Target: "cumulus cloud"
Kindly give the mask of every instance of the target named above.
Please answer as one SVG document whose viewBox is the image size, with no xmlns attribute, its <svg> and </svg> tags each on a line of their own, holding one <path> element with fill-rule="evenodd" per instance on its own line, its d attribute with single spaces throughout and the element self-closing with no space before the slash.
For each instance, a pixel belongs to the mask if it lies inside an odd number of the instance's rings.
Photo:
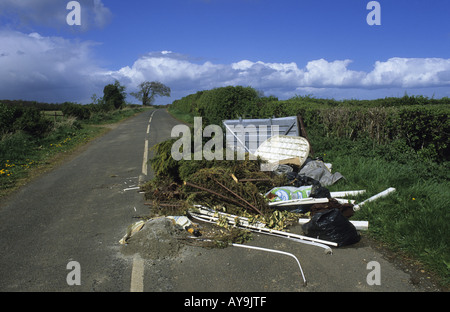
<svg viewBox="0 0 450 312">
<path fill-rule="evenodd" d="M 367 87 L 394 86 L 409 88 L 414 88 L 440 86 L 450 86 L 450 78 L 448 74 L 450 70 L 450 59 L 432 58 L 397 58 L 392 58 L 385 62 L 377 61 L 372 71 L 368 73 L 362 82 L 362 85 Z"/>
<path fill-rule="evenodd" d="M 274 95 L 284 99 L 300 94 L 311 94 L 322 97 L 348 98 L 396 96 L 402 96 L 407 89 L 410 95 L 415 90 L 423 95 L 450 96 L 450 59 L 434 58 L 391 58 L 385 61 L 377 61 L 370 71 L 357 71 L 350 69 L 352 60 L 312 60 L 301 66 L 294 62 L 286 63 L 271 63 L 259 61 L 242 60 L 231 64 L 220 64 L 209 61 L 200 61 L 186 55 L 169 51 L 152 52 L 138 58 L 134 63 L 116 70 L 101 68 L 93 56 L 96 43 L 87 41 L 68 40 L 61 37 L 48 37 L 34 32 L 28 33 L 4 30 L 0 34 L 0 99 L 28 99 L 53 102 L 74 101 L 87 103 L 92 94 L 102 95 L 103 87 L 116 79 L 132 93 L 142 81 L 159 81 L 169 86 L 172 90 L 172 99 L 162 98 L 163 102 L 168 103 L 177 98 L 199 91 L 230 85 L 252 86 L 268 95 Z"/>
<path fill-rule="evenodd" d="M 230 69 L 226 65 L 214 64 L 208 61 L 202 64 L 195 63 L 186 56 L 168 51 L 161 52 L 153 52 L 139 58 L 131 67 L 127 66 L 122 68 L 116 72 L 108 73 L 120 80 L 124 79 L 132 85 L 136 85 L 145 80 L 156 81 L 169 84 L 175 84 L 183 88 L 209 88 L 224 84 L 228 79 L 232 78 Z"/>
<path fill-rule="evenodd" d="M 295 63 L 268 63 L 257 61 L 244 60 L 230 64 L 216 64 L 209 62 L 195 63 L 185 56 L 176 53 L 166 52 L 151 53 L 138 59 L 131 67 L 127 66 L 111 74 L 118 78 L 124 79 L 130 83 L 135 85 L 144 80 L 158 80 L 169 85 L 173 85 L 185 90 L 195 88 L 199 90 L 228 85 L 249 85 L 255 88 L 284 95 L 295 95 L 296 91 L 302 90 L 339 89 L 370 89 L 450 87 L 450 59 L 434 58 L 392 58 L 385 61 L 377 61 L 371 72 L 349 70 L 352 60 L 341 60 L 329 61 L 322 59 L 309 61 L 304 67 L 300 67 Z"/>
</svg>

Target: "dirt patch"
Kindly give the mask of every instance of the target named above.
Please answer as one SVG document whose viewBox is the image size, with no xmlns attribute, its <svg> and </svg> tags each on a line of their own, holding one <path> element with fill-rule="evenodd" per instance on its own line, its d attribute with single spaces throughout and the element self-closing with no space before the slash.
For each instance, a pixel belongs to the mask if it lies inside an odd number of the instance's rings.
<svg viewBox="0 0 450 312">
<path fill-rule="evenodd" d="M 141 230 L 128 239 L 127 244 L 121 247 L 122 254 L 128 255 L 139 254 L 144 259 L 156 260 L 171 259 L 177 257 L 185 245 L 183 239 L 187 236 L 187 232 L 180 227 L 175 225 L 172 221 L 166 218 L 156 218 L 158 219 L 149 220 Z"/>
<path fill-rule="evenodd" d="M 209 249 L 214 248 L 223 248 L 228 247 L 230 243 L 242 243 L 251 240 L 252 236 L 250 232 L 245 230 L 231 227 L 227 228 L 222 227 L 215 224 L 203 223 L 191 223 L 190 228 L 197 231 L 193 234 L 179 225 L 175 224 L 173 220 L 165 217 L 159 217 L 157 218 L 148 220 L 142 228 L 126 239 L 126 244 L 121 246 L 121 252 L 126 256 L 138 254 L 143 258 L 149 260 L 157 260 L 174 259 L 181 256 L 182 252 L 187 251 L 188 247 L 200 247 Z"/>
</svg>

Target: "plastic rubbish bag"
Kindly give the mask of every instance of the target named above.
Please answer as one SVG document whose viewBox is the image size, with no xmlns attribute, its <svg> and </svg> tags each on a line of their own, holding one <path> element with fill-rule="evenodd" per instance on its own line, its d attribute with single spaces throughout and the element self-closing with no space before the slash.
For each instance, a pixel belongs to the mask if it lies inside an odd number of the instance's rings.
<svg viewBox="0 0 450 312">
<path fill-rule="evenodd" d="M 312 237 L 334 242 L 338 244 L 338 247 L 349 245 L 359 242 L 361 238 L 355 227 L 346 217 L 342 215 L 338 208 L 317 212 L 310 221 L 302 225 L 302 228 L 306 236 Z"/>
<path fill-rule="evenodd" d="M 292 166 L 288 165 L 279 165 L 275 168 L 273 172 L 278 175 L 292 173 L 294 169 L 293 168 Z"/>
<path fill-rule="evenodd" d="M 286 178 L 289 184 L 298 187 L 310 185 L 320 185 L 320 182 L 311 178 L 307 176 L 301 175 L 295 172 L 287 172 L 286 174 Z"/>
<path fill-rule="evenodd" d="M 288 172 L 286 175 L 287 180 L 289 185 L 293 185 L 294 187 L 311 186 L 312 186 L 311 192 L 310 192 L 309 196 L 313 198 L 329 198 L 331 197 L 330 193 L 328 189 L 322 186 L 320 182 L 309 177 L 295 173 L 296 172 Z"/>
<path fill-rule="evenodd" d="M 300 170 L 298 174 L 301 176 L 306 176 L 311 178 L 320 182 L 322 186 L 329 186 L 335 183 L 342 178 L 344 178 L 342 174 L 338 172 L 332 174 L 329 168 L 321 161 L 315 161 L 311 160 L 306 162 Z"/>
<path fill-rule="evenodd" d="M 300 199 L 310 197 L 312 186 L 304 186 L 296 188 L 297 187 L 283 186 L 281 187 L 276 187 L 272 189 L 267 193 L 266 192 L 265 197 L 270 199 L 269 200 L 272 202 L 291 200 L 296 199 Z"/>
</svg>

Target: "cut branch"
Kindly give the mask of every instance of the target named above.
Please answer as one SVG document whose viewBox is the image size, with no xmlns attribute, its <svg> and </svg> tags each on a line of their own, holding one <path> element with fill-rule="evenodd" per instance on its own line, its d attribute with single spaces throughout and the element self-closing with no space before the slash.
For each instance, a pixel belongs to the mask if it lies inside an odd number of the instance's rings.
<svg viewBox="0 0 450 312">
<path fill-rule="evenodd" d="M 224 185 L 218 181 L 214 179 L 214 181 L 229 192 L 231 193 L 238 198 L 248 205 L 251 208 L 257 212 L 257 213 L 262 214 L 260 210 L 255 207 L 255 206 L 251 204 L 243 198 L 234 192 Z"/>
<path fill-rule="evenodd" d="M 185 185 L 210 193 L 224 199 L 237 205 L 244 208 L 246 207 L 242 205 L 242 203 L 234 199 L 224 195 L 216 192 L 207 188 L 185 181 L 184 184 Z"/>
</svg>

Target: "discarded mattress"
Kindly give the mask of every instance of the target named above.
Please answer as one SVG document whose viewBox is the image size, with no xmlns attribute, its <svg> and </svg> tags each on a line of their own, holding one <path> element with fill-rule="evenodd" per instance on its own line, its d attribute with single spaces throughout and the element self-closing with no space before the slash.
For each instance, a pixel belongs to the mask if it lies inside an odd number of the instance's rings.
<svg viewBox="0 0 450 312">
<path fill-rule="evenodd" d="M 319 181 L 322 186 L 329 186 L 333 184 L 343 177 L 342 173 L 337 172 L 332 174 L 327 166 L 322 161 L 314 160 L 310 160 L 305 162 L 304 166 L 301 169 L 298 174 L 299 176 L 304 175 L 313 179 Z"/>
<path fill-rule="evenodd" d="M 308 157 L 310 150 L 310 145 L 306 138 L 295 136 L 279 135 L 271 137 L 262 143 L 255 152 L 255 156 L 258 156 L 265 160 L 270 164 L 293 164 L 298 166 L 302 166 Z"/>
</svg>

